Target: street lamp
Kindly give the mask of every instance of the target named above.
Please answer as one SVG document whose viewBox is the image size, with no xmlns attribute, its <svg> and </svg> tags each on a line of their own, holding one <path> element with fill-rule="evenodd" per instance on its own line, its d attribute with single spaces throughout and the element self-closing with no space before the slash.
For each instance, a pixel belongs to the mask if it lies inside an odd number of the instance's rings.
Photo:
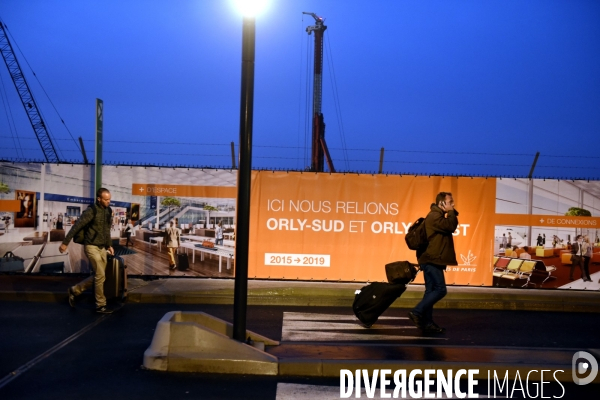
<svg viewBox="0 0 600 400">
<path fill-rule="evenodd" d="M 254 86 L 255 40 L 255 16 L 264 6 L 267 0 L 236 0 L 237 7 L 243 14 L 241 89 L 239 163 L 237 189 L 237 205 L 236 248 L 235 257 L 236 261 L 234 292 L 233 337 L 236 341 L 246 342 L 246 321 L 248 274 L 250 213 L 252 137 Z"/>
<path fill-rule="evenodd" d="M 240 13 L 245 17 L 251 17 L 251 18 L 255 17 L 263 11 L 267 7 L 268 0 L 234 0 L 235 6 Z"/>
</svg>

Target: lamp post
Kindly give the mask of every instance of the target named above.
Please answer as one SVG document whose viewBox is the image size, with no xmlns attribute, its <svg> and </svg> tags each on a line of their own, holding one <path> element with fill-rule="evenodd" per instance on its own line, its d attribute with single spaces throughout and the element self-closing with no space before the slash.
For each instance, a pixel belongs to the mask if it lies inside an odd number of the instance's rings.
<svg viewBox="0 0 600 400">
<path fill-rule="evenodd" d="M 237 217 L 236 236 L 234 300 L 233 331 L 233 339 L 242 342 L 246 342 L 246 321 L 248 274 L 250 215 L 252 139 L 253 115 L 254 85 L 255 41 L 255 25 L 256 3 L 247 0 L 238 2 L 244 9 L 242 44 L 241 93 L 240 119 L 239 162 L 237 189 Z M 246 6 L 255 6 L 250 9 Z"/>
</svg>

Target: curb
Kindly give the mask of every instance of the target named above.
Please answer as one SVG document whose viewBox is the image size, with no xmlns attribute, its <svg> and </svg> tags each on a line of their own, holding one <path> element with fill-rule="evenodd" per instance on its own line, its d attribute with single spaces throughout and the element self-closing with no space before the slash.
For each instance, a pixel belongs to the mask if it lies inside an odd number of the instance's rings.
<svg viewBox="0 0 600 400">
<path fill-rule="evenodd" d="M 510 289 L 463 287 L 448 287 L 448 295 L 436 304 L 437 309 L 509 310 L 516 311 L 572 312 L 600 313 L 600 292 L 566 291 L 534 291 L 530 289 Z M 353 303 L 355 290 L 363 286 L 360 284 L 338 284 L 343 287 L 332 287 L 332 284 L 320 285 L 316 282 L 311 286 L 304 284 L 289 287 L 287 282 L 254 282 L 248 290 L 247 304 L 269 306 L 334 306 L 349 307 Z M 214 282 L 206 282 L 198 281 L 198 285 L 205 285 L 204 290 L 196 290 L 196 281 L 191 285 L 165 281 L 138 282 L 132 280 L 129 292 L 128 301 L 132 303 L 199 304 L 232 305 L 234 299 L 233 282 L 218 282 L 219 286 L 214 286 Z M 67 291 L 55 289 L 44 291 L 5 290 L 0 292 L 0 301 L 59 302 L 67 302 Z M 411 285 L 399 300 L 393 303 L 391 307 L 398 308 L 412 308 L 422 299 L 424 289 L 422 285 Z"/>
<path fill-rule="evenodd" d="M 349 370 L 353 375 L 356 370 L 367 370 L 369 375 L 373 375 L 374 370 L 405 370 L 407 375 L 414 370 L 478 370 L 473 376 L 477 379 L 488 379 L 488 372 L 492 378 L 495 372 L 503 378 L 506 374 L 510 380 L 520 377 L 530 377 L 539 380 L 541 371 L 545 371 L 545 379 L 556 379 L 561 382 L 572 383 L 572 356 L 578 350 L 572 349 L 551 349 L 547 348 L 531 349 L 522 349 L 495 347 L 467 348 L 467 354 L 462 346 L 454 347 L 452 353 L 446 355 L 444 360 L 438 360 L 416 359 L 412 357 L 403 359 L 396 358 L 390 359 L 346 359 L 342 356 L 331 358 L 319 351 L 306 350 L 310 353 L 315 353 L 315 357 L 286 355 L 285 347 L 290 345 L 304 347 L 314 346 L 283 342 L 278 346 L 269 346 L 266 351 L 278 357 L 279 361 L 279 371 L 277 375 L 295 377 L 320 377 L 339 378 L 342 370 Z M 344 345 L 336 344 L 336 354 L 344 354 Z M 488 356 L 486 361 L 479 361 L 482 352 Z M 600 373 L 593 379 L 593 383 L 600 383 Z M 594 354 L 598 354 L 598 349 L 585 349 Z M 437 352 L 438 348 L 434 347 L 427 347 L 432 352 Z M 542 361 L 532 361 L 536 359 Z"/>
<path fill-rule="evenodd" d="M 447 294 L 446 298 L 436 304 L 437 309 L 509 310 L 514 311 L 571 312 L 600 313 L 600 296 L 592 296 L 588 299 L 547 297 L 519 297 L 511 296 L 496 298 L 492 296 L 476 296 L 468 298 L 458 295 Z M 351 306 L 355 296 L 344 293 L 333 293 L 329 290 L 325 293 L 306 295 L 299 294 L 280 296 L 272 292 L 267 295 L 249 291 L 247 305 L 278 306 Z M 130 292 L 127 302 L 150 304 L 195 304 L 228 305 L 233 304 L 233 292 L 229 293 L 220 290 L 219 293 L 150 293 Z M 21 292 L 0 291 L 0 301 L 55 302 L 67 302 L 67 294 L 63 292 L 45 292 L 41 291 Z M 413 308 L 419 301 L 421 296 L 407 296 L 393 303 L 391 308 Z"/>
</svg>

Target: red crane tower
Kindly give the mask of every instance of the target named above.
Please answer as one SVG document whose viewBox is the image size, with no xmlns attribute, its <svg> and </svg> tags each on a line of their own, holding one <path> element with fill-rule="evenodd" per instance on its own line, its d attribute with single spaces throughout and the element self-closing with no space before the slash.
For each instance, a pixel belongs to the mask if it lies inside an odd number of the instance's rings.
<svg viewBox="0 0 600 400">
<path fill-rule="evenodd" d="M 311 171 L 320 172 L 324 172 L 324 159 L 326 158 L 330 172 L 335 172 L 334 167 L 325 140 L 325 127 L 324 118 L 322 112 L 322 84 L 323 50 L 323 42 L 324 32 L 327 28 L 324 24 L 324 19 L 316 15 L 315 13 L 303 12 L 303 14 L 311 15 L 315 19 L 316 25 L 306 27 L 309 36 L 313 31 L 315 34 L 314 58 L 313 93 L 313 109 L 312 132 L 312 146 Z"/>
</svg>

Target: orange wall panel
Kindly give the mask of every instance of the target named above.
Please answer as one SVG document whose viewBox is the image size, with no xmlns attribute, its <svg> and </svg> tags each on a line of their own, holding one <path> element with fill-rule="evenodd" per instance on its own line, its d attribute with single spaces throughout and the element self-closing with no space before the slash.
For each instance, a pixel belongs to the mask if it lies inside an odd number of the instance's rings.
<svg viewBox="0 0 600 400">
<path fill-rule="evenodd" d="M 403 238 L 409 225 L 419 217 L 426 215 L 438 192 L 449 191 L 453 192 L 461 224 L 455 233 L 455 244 L 459 266 L 448 268 L 447 283 L 482 285 L 490 285 L 494 227 L 493 220 L 482 216 L 495 214 L 495 180 L 448 177 L 401 176 L 272 172 L 254 172 L 251 206 L 251 232 L 249 276 L 263 278 L 363 281 L 385 281 L 384 264 L 403 259 L 416 262 L 415 252 L 408 249 Z"/>
<path fill-rule="evenodd" d="M 19 212 L 20 210 L 20 201 L 18 200 L 0 200 L 0 211 L 7 212 Z"/>
</svg>

